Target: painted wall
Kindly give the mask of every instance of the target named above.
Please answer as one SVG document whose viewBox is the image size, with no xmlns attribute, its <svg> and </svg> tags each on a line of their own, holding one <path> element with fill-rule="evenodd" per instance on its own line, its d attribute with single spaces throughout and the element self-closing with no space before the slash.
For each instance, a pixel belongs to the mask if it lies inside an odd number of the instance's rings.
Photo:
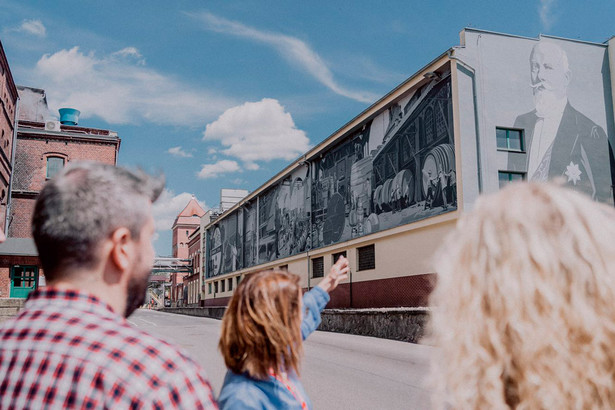
<svg viewBox="0 0 615 410">
<path fill-rule="evenodd" d="M 612 144 L 615 137 L 614 132 L 610 73 L 606 45 L 588 43 L 543 36 L 537 39 L 518 37 L 466 29 L 462 34 L 462 47 L 455 48 L 454 55 L 468 65 L 458 64 L 459 103 L 462 147 L 477 145 L 471 122 L 478 123 L 479 155 L 462 156 L 464 167 L 479 167 L 485 193 L 497 191 L 500 187 L 498 170 L 522 173 L 526 180 L 549 180 L 559 177 L 570 188 L 583 192 L 602 202 L 613 204 L 612 179 L 612 155 L 608 140 Z M 516 152 L 497 148 L 496 127 L 523 130 L 524 147 Z M 472 102 L 471 91 L 476 92 L 476 100 Z M 463 175 L 471 179 L 475 175 Z"/>
<path fill-rule="evenodd" d="M 457 206 L 454 139 L 453 135 L 452 90 L 450 72 L 444 72 L 390 104 L 380 114 L 358 126 L 355 131 L 341 137 L 338 142 L 323 151 L 319 157 L 302 165 L 252 200 L 222 219 L 207 230 L 209 248 L 207 252 L 208 268 L 207 277 L 213 277 L 343 242 L 455 210 Z"/>
</svg>

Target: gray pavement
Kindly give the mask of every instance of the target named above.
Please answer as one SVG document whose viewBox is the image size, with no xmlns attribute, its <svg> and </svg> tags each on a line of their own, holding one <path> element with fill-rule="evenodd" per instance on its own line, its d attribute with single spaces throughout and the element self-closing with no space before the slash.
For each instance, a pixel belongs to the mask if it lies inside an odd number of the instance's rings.
<svg viewBox="0 0 615 410">
<path fill-rule="evenodd" d="M 375 338 L 326 332 L 314 332 L 304 345 L 305 354 L 302 368 L 301 379 L 315 409 L 333 410 L 356 409 L 429 409 L 429 392 L 425 386 L 429 365 L 429 360 L 435 349 L 431 347 Z M 193 317 L 140 309 L 128 319 L 134 326 L 181 346 L 206 369 L 216 395 L 220 390 L 226 370 L 222 358 L 217 349 L 220 332 L 220 321 L 212 319 Z"/>
</svg>

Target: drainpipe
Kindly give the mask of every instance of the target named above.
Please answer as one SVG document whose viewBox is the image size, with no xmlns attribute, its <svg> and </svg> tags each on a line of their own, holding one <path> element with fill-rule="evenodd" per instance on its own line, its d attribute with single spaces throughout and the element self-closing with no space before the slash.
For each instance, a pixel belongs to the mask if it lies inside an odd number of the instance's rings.
<svg viewBox="0 0 615 410">
<path fill-rule="evenodd" d="M 17 140 L 18 120 L 20 104 L 20 99 L 18 95 L 16 105 L 14 121 L 14 127 L 12 147 L 11 158 L 11 170 L 9 180 L 7 203 L 5 221 L 5 234 L 8 238 L 11 211 L 12 193 L 12 188 L 15 169 L 14 165 L 15 163 L 15 157 Z"/>
<path fill-rule="evenodd" d="M 482 165 L 480 149 L 480 124 L 478 114 L 478 106 L 477 101 L 478 101 L 476 89 L 476 72 L 474 68 L 454 55 L 454 50 L 451 49 L 447 51 L 448 58 L 455 61 L 459 64 L 472 73 L 472 86 L 474 110 L 475 127 L 476 137 L 476 145 L 477 167 L 477 179 L 479 194 L 483 193 L 482 169 Z"/>
</svg>

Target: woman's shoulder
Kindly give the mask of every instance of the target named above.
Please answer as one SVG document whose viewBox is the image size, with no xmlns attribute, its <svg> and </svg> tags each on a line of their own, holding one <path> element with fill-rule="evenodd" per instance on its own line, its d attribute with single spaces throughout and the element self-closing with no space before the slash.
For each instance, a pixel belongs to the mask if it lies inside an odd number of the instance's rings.
<svg viewBox="0 0 615 410">
<path fill-rule="evenodd" d="M 221 410 L 230 409 L 266 409 L 271 407 L 268 405 L 272 388 L 272 382 L 265 380 L 266 381 L 255 380 L 244 374 L 236 374 L 231 371 L 227 371 L 218 401 Z"/>
</svg>

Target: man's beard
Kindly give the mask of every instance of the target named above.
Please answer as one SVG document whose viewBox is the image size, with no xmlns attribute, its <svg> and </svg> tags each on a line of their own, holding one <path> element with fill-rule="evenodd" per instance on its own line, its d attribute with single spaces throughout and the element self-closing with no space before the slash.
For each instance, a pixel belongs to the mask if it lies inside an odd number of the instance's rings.
<svg viewBox="0 0 615 410">
<path fill-rule="evenodd" d="M 142 275 L 141 273 L 137 274 L 133 274 L 128 283 L 126 307 L 124 317 L 127 318 L 138 308 L 145 303 L 147 285 L 148 283 L 149 271 L 148 274 Z"/>
<path fill-rule="evenodd" d="M 544 118 L 552 116 L 560 112 L 561 102 L 562 98 L 558 97 L 552 90 L 540 88 L 536 88 L 534 91 L 534 100 L 536 111 L 536 115 L 539 117 Z"/>
</svg>

